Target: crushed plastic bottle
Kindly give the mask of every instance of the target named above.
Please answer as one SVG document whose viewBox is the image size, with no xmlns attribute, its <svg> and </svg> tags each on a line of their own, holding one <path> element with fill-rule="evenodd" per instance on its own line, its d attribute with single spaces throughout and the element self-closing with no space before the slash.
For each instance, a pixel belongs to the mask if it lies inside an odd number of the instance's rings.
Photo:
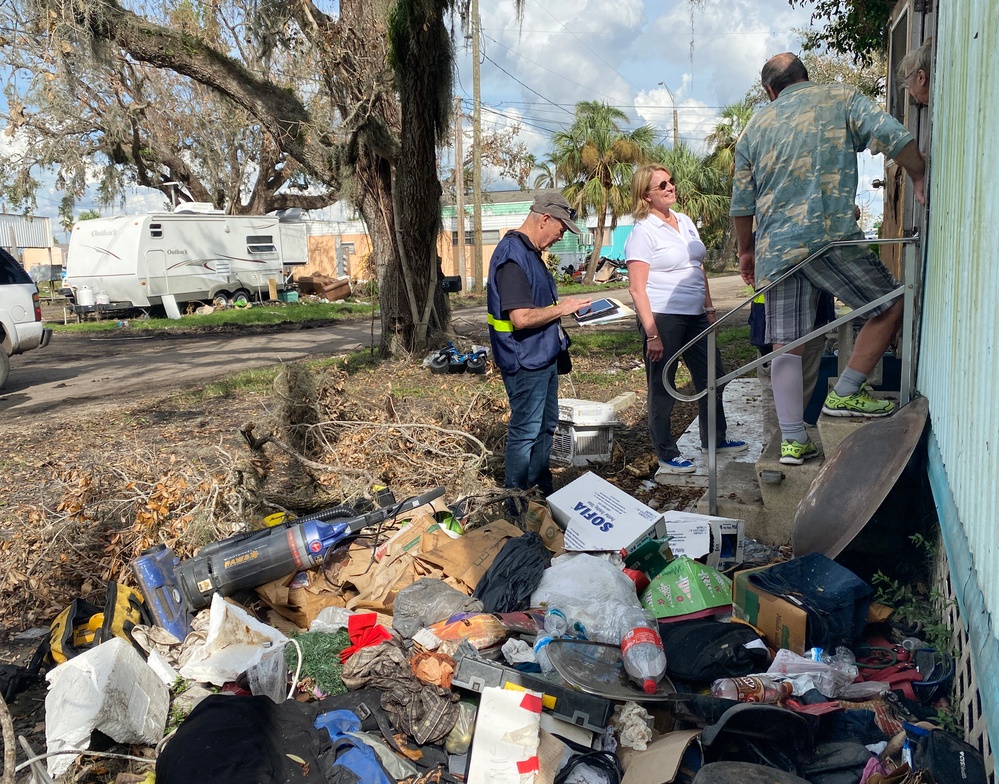
<svg viewBox="0 0 999 784">
<path fill-rule="evenodd" d="M 790 683 L 782 681 L 777 681 L 765 675 L 756 675 L 736 678 L 725 678 L 714 681 L 711 686 L 711 694 L 716 697 L 750 703 L 778 704 L 792 694 L 792 687 Z"/>
<path fill-rule="evenodd" d="M 555 669 L 548 654 L 547 647 L 552 642 L 552 637 L 539 635 L 534 644 L 534 648 L 535 656 L 542 672 L 546 674 L 551 672 Z"/>
<path fill-rule="evenodd" d="M 569 621 L 565 613 L 556 608 L 550 608 L 545 612 L 544 621 L 544 630 L 551 638 L 556 639 L 565 636 L 569 629 L 570 625 Z"/>
<path fill-rule="evenodd" d="M 621 654 L 626 672 L 648 694 L 654 694 L 658 683 L 665 676 L 666 664 L 666 657 L 658 630 L 658 622 L 650 617 L 641 608 L 627 608 L 621 618 Z"/>
</svg>

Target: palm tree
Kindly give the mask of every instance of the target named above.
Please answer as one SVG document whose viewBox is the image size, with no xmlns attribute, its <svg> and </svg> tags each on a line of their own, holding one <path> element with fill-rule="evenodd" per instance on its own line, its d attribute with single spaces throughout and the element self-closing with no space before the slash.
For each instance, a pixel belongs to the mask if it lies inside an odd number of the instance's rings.
<svg viewBox="0 0 999 784">
<path fill-rule="evenodd" d="M 710 151 L 709 160 L 712 165 L 716 166 L 722 171 L 732 171 L 734 167 L 734 147 L 756 108 L 757 104 L 748 98 L 744 98 L 741 102 L 728 105 L 722 109 L 717 124 L 710 134 L 705 139 L 705 143 Z"/>
<path fill-rule="evenodd" d="M 653 153 L 652 160 L 663 165 L 671 173 L 676 189 L 678 210 L 688 215 L 699 228 L 706 245 L 713 246 L 729 221 L 728 213 L 731 199 L 731 181 L 723 178 L 715 167 L 710 165 L 707 157 L 701 157 L 691 150 L 684 142 L 673 147 L 667 148 L 659 145 Z"/>
<path fill-rule="evenodd" d="M 758 101 L 747 95 L 742 101 L 723 108 L 713 131 L 706 137 L 705 142 L 710 151 L 706 160 L 721 179 L 723 190 L 730 194 L 734 172 L 734 147 L 758 105 Z M 720 227 L 720 245 L 722 249 L 722 258 L 727 261 L 733 258 L 735 251 L 735 237 L 730 222 L 726 218 Z"/>
<path fill-rule="evenodd" d="M 554 159 L 550 152 L 541 162 L 536 164 L 535 169 L 538 173 L 533 182 L 534 189 L 559 188 L 564 180 L 559 169 L 558 164 Z"/>
<path fill-rule="evenodd" d="M 619 216 L 630 209 L 630 181 L 635 165 L 648 159 L 654 145 L 655 132 L 651 126 L 644 125 L 632 131 L 621 131 L 621 124 L 629 120 L 625 113 L 604 103 L 583 101 L 577 104 L 575 120 L 568 130 L 557 132 L 552 138 L 549 160 L 555 164 L 554 170 L 568 182 L 562 193 L 584 218 L 592 208 L 597 219 L 593 240 L 594 245 L 584 278 L 585 283 L 591 283 L 598 267 L 608 213 L 614 226 Z"/>
</svg>

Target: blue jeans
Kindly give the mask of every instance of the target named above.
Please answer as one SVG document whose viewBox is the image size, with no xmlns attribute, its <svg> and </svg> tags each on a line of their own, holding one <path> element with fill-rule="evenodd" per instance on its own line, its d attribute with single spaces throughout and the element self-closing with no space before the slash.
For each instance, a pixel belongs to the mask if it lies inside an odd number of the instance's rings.
<svg viewBox="0 0 999 784">
<path fill-rule="evenodd" d="M 545 496 L 553 492 L 550 455 L 558 417 L 558 380 L 556 364 L 552 363 L 549 367 L 537 370 L 520 369 L 517 373 L 503 376 L 511 411 L 505 451 L 505 488 L 529 489 L 537 485 Z"/>
</svg>

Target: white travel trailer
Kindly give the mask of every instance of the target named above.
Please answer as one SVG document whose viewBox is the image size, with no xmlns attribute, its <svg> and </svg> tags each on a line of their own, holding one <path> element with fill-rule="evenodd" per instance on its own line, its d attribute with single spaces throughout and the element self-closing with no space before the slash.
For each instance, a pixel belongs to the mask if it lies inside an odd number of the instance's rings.
<svg viewBox="0 0 999 784">
<path fill-rule="evenodd" d="M 306 229 L 298 210 L 289 210 L 287 215 L 248 216 L 228 215 L 205 206 L 187 204 L 173 212 L 87 220 L 74 225 L 68 253 L 64 292 L 71 296 L 76 313 L 121 311 L 161 305 L 168 294 L 179 304 L 193 301 L 240 304 L 268 299 L 272 280 L 279 291 L 284 288 L 286 266 L 305 264 L 308 260 Z"/>
</svg>

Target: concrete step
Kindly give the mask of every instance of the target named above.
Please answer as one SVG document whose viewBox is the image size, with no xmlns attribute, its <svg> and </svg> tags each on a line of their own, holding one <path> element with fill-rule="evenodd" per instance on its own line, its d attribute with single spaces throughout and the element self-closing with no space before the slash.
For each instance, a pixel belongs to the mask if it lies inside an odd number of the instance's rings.
<svg viewBox="0 0 999 784">
<path fill-rule="evenodd" d="M 762 416 L 760 412 L 760 394 L 758 381 L 754 378 L 735 379 L 727 385 L 723 397 L 728 430 L 727 439 L 747 441 L 748 450 L 740 453 L 718 453 L 717 458 L 719 477 L 725 466 L 734 463 L 753 465 L 760 455 L 762 439 Z M 696 417 L 677 442 L 682 458 L 694 462 L 695 472 L 688 474 L 669 475 L 656 480 L 661 484 L 679 487 L 708 487 L 708 452 L 701 452 L 698 424 Z"/>
<path fill-rule="evenodd" d="M 817 422 L 818 430 L 818 435 L 825 453 L 832 454 L 842 441 L 858 429 L 871 422 L 876 421 L 877 418 L 863 417 L 841 417 L 822 414 Z M 870 394 L 877 399 L 891 400 L 897 408 L 899 404 L 899 392 L 872 391 Z"/>
<path fill-rule="evenodd" d="M 780 464 L 780 441 L 776 439 L 770 443 L 755 464 L 755 476 L 766 511 L 758 530 L 750 534 L 747 520 L 747 534 L 766 544 L 780 546 L 790 543 L 794 517 L 799 503 L 822 466 L 825 452 L 816 428 L 808 426 L 807 431 L 819 448 L 819 456 L 805 461 L 802 466 Z"/>
<path fill-rule="evenodd" d="M 753 463 L 731 461 L 721 468 L 718 475 L 718 492 L 715 515 L 745 521 L 746 525 L 746 535 L 758 540 L 758 533 L 768 531 L 768 511 L 764 505 Z M 710 500 L 706 491 L 696 503 L 692 511 L 706 515 L 711 514 Z"/>
</svg>

